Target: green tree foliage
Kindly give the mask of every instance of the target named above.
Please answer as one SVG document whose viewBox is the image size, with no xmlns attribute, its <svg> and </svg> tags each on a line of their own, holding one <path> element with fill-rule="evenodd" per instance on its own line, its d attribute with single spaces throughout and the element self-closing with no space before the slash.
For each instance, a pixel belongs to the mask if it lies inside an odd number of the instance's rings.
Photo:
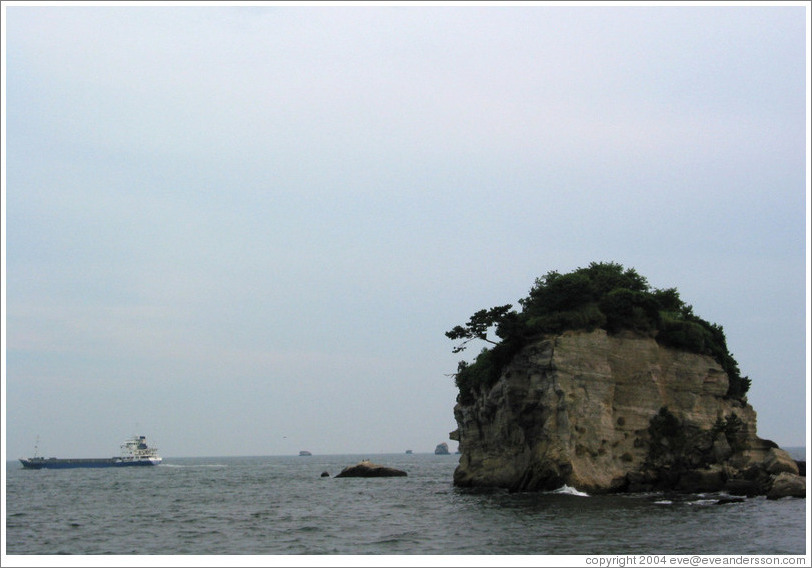
<svg viewBox="0 0 812 568">
<path fill-rule="evenodd" d="M 676 457 L 683 453 L 687 442 L 684 428 L 678 418 L 665 407 L 661 407 L 657 415 L 651 418 L 648 430 L 651 441 L 649 449 L 648 461 L 652 464 L 656 463 L 668 456 Z"/>
<path fill-rule="evenodd" d="M 585 330 L 604 329 L 611 334 L 629 331 L 653 337 L 662 345 L 710 356 L 716 359 L 730 378 L 729 397 L 742 398 L 750 387 L 750 379 L 740 376 L 738 365 L 728 350 L 722 327 L 708 322 L 695 315 L 691 306 L 683 303 L 676 288 L 652 289 L 645 278 L 632 269 L 625 269 L 620 263 L 594 263 L 564 275 L 553 271 L 536 280 L 527 297 L 519 300 L 521 311 L 512 310 L 510 304 L 476 312 L 465 326 L 458 325 L 445 334 L 452 340 L 465 340 L 454 348 L 455 353 L 462 351 L 471 340 L 480 339 L 494 346 L 483 350 L 471 364 L 461 362 L 455 377 L 461 402 L 473 400 L 474 393 L 495 383 L 498 379 L 502 369 L 523 346 L 533 339 L 546 334 L 557 334 L 567 330 Z M 489 339 L 487 334 L 492 327 L 500 341 Z"/>
<path fill-rule="evenodd" d="M 462 343 L 454 348 L 452 352 L 457 353 L 462 351 L 467 347 L 467 343 L 474 339 L 480 339 L 497 346 L 497 342 L 488 339 L 487 334 L 488 330 L 499 323 L 506 315 L 512 306 L 510 303 L 506 305 L 494 307 L 488 310 L 484 309 L 477 312 L 470 317 L 468 323 L 464 326 L 457 325 L 451 330 L 445 333 L 447 337 L 454 340 L 461 339 L 466 339 Z"/>
<path fill-rule="evenodd" d="M 738 417 L 736 413 L 733 413 L 724 419 L 718 418 L 712 430 L 712 434 L 715 438 L 719 433 L 723 433 L 730 447 L 735 451 L 743 449 L 745 440 L 747 436 L 746 424 Z"/>
</svg>

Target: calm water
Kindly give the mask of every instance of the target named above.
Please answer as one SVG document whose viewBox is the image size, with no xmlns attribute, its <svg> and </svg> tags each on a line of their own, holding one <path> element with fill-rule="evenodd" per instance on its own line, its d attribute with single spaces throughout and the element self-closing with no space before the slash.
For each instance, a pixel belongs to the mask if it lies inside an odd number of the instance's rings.
<svg viewBox="0 0 812 568">
<path fill-rule="evenodd" d="M 145 468 L 24 471 L 18 462 L 7 462 L 7 554 L 251 554 L 373 554 L 377 555 L 514 554 L 805 554 L 806 499 L 767 500 L 757 497 L 738 504 L 716 505 L 712 495 L 581 496 L 570 494 L 511 494 L 501 491 L 474 492 L 455 489 L 450 481 L 459 457 L 422 454 L 398 455 L 165 459 L 163 466 Z M 408 471 L 408 477 L 375 479 L 320 477 L 324 470 L 334 475 L 363 458 Z"/>
</svg>

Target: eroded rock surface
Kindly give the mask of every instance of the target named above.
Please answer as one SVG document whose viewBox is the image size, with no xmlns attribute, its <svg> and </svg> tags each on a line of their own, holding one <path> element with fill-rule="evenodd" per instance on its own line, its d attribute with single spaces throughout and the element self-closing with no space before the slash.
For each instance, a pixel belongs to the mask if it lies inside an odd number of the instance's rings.
<svg viewBox="0 0 812 568">
<path fill-rule="evenodd" d="M 473 403 L 454 407 L 458 428 L 450 437 L 458 441 L 462 457 L 453 477 L 457 486 L 492 486 L 520 490 L 550 490 L 566 485 L 589 492 L 662 490 L 709 491 L 731 487 L 743 494 L 766 494 L 780 474 L 798 475 L 797 463 L 774 443 L 756 436 L 756 411 L 744 400 L 728 398 L 728 376 L 713 358 L 660 346 L 653 338 L 627 334 L 613 337 L 600 329 L 592 332 L 569 332 L 532 343 L 516 355 L 493 387 L 479 393 Z"/>
<path fill-rule="evenodd" d="M 806 492 L 805 477 L 786 472 L 780 472 L 774 479 L 770 489 L 767 494 L 767 499 L 777 499 L 785 497 L 806 497 Z"/>
</svg>

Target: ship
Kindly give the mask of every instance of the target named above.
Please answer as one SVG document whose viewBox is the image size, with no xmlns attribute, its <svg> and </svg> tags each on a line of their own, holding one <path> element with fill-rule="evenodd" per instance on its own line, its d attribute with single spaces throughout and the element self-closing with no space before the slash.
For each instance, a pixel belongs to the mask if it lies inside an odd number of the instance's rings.
<svg viewBox="0 0 812 568">
<path fill-rule="evenodd" d="M 311 452 L 306 450 L 303 450 L 299 452 L 299 456 L 305 457 L 309 456 L 313 456 Z"/>
<path fill-rule="evenodd" d="M 121 446 L 122 453 L 119 457 L 103 458 L 57 458 L 53 457 L 47 458 L 37 456 L 35 451 L 35 456 L 31 458 L 23 458 L 19 460 L 25 469 L 56 469 L 89 468 L 123 467 L 134 466 L 153 466 L 158 465 L 163 461 L 157 452 L 157 448 L 148 446 L 145 436 L 136 436 L 125 441 Z"/>
</svg>

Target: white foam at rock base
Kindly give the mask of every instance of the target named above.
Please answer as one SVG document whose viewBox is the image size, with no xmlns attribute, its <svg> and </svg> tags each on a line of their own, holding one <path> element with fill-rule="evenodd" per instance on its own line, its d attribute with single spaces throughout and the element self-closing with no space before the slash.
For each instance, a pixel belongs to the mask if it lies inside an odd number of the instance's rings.
<svg viewBox="0 0 812 568">
<path fill-rule="evenodd" d="M 552 491 L 552 493 L 559 494 L 566 494 L 583 497 L 590 497 L 587 493 L 579 491 L 576 489 L 567 485 L 563 485 L 562 487 L 556 490 Z"/>
</svg>

